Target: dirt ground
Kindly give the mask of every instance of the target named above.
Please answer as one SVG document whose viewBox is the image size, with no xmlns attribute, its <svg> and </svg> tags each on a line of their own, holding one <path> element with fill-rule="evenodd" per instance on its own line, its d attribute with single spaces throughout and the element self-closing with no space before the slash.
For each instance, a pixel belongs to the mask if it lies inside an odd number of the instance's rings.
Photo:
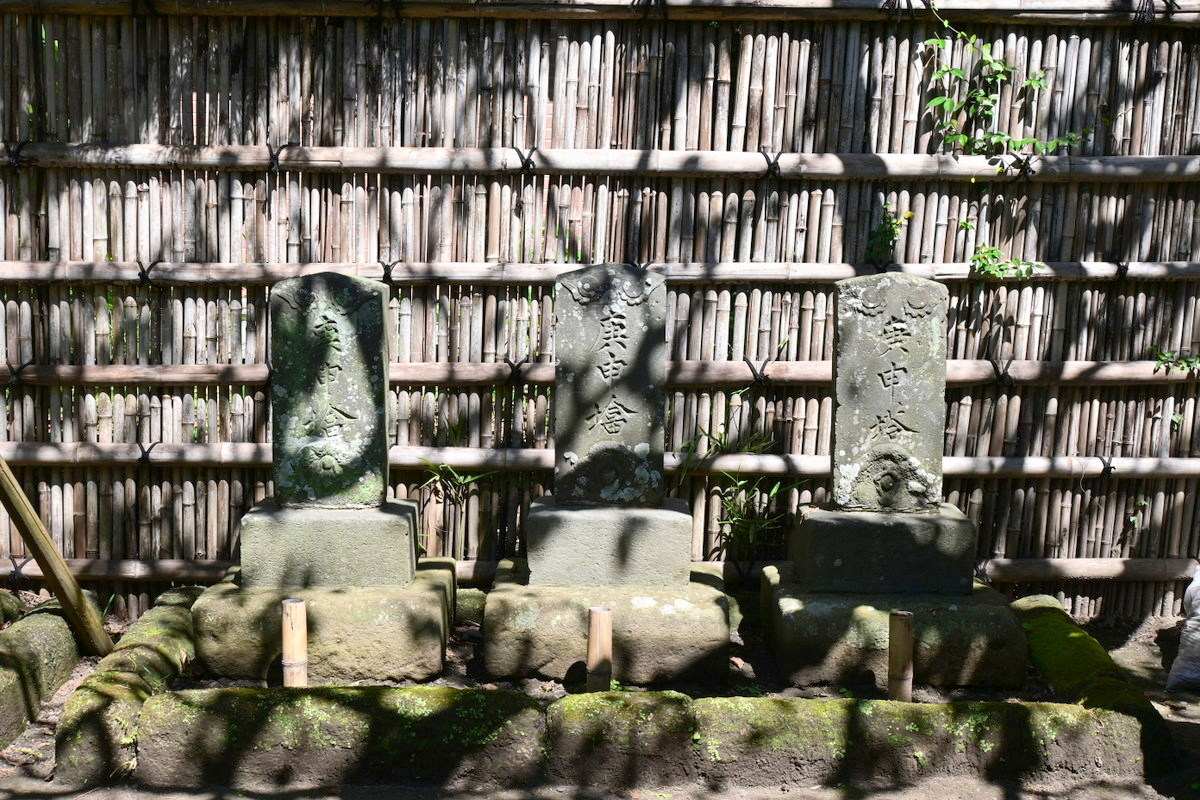
<svg viewBox="0 0 1200 800">
<path fill-rule="evenodd" d="M 1162 687 L 1178 644 L 1178 623 L 1172 619 L 1151 619 L 1137 627 L 1094 627 L 1090 629 L 1161 711 L 1188 763 L 1198 768 L 1155 788 L 1121 782 L 1081 786 L 1066 790 L 992 783 L 981 779 L 941 778 L 924 782 L 918 786 L 868 792 L 848 787 L 725 789 L 718 793 L 695 786 L 605 793 L 552 788 L 480 794 L 410 785 L 361 785 L 318 791 L 299 791 L 270 795 L 291 800 L 379 800 L 402 797 L 417 800 L 604 800 L 748 800 L 752 798 L 780 798 L 784 800 L 1041 800 L 1151 800 L 1166 798 L 1200 798 L 1200 693 L 1166 693 Z M 0 753 L 0 800 L 217 800 L 266 797 L 258 794 L 224 789 L 164 793 L 125 786 L 104 787 L 81 792 L 66 792 L 51 782 L 54 766 L 54 728 L 67 697 L 95 666 L 96 659 L 85 659 L 79 663 L 70 680 L 43 707 L 38 719 L 14 743 Z M 479 639 L 476 627 L 459 627 L 447 659 L 447 672 L 434 683 L 453 686 L 480 686 L 520 691 L 548 702 L 566 693 L 569 689 L 553 681 L 490 682 L 483 674 L 473 651 Z M 788 690 L 773 675 L 760 643 L 736 641 L 730 665 L 732 694 L 830 696 L 830 690 Z M 988 693 L 945 693 L 925 690 L 916 699 L 927 702 L 982 697 Z M 1047 699 L 1048 691 L 1036 681 L 1027 693 L 1030 699 Z M 186 686 L 213 685 L 206 681 L 180 681 Z"/>
</svg>

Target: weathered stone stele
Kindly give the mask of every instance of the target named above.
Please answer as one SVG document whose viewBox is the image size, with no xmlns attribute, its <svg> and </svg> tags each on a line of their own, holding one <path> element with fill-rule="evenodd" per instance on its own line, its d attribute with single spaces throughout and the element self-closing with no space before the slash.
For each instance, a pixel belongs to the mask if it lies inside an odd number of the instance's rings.
<svg viewBox="0 0 1200 800">
<path fill-rule="evenodd" d="M 833 503 L 841 509 L 867 511 L 935 511 L 941 498 L 944 424 L 946 287 L 932 281 L 904 274 L 888 273 L 839 281 L 838 288 L 834 362 Z"/>
<path fill-rule="evenodd" d="M 332 272 L 284 280 L 275 285 L 270 297 L 273 434 L 275 501 L 279 506 L 338 507 L 375 507 L 384 503 L 387 471 L 386 404 L 388 389 L 388 344 L 384 329 L 387 295 L 386 285 Z"/>
<path fill-rule="evenodd" d="M 556 448 L 555 496 L 560 505 L 659 507 L 664 497 L 663 462 L 665 399 L 665 286 L 661 276 L 622 264 L 601 264 L 569 272 L 559 277 L 556 295 L 556 352 L 558 361 L 554 411 Z"/>
</svg>

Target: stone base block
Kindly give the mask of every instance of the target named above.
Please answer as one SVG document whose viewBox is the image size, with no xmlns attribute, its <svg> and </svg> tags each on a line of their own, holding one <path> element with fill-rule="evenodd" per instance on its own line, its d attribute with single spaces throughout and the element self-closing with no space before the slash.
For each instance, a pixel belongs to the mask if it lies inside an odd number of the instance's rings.
<svg viewBox="0 0 1200 800">
<path fill-rule="evenodd" d="M 242 585 L 247 589 L 356 586 L 361 587 L 382 586 L 407 587 L 412 583 L 416 566 L 417 506 L 411 501 L 386 502 L 380 508 L 281 508 L 269 500 L 252 508 L 242 519 L 241 547 Z"/>
<path fill-rule="evenodd" d="M 586 661 L 588 608 L 601 605 L 613 610 L 613 677 L 623 683 L 648 684 L 683 677 L 709 680 L 726 675 L 729 641 L 728 600 L 722 590 L 711 585 L 712 574 L 698 575 L 698 580 L 681 587 L 641 586 L 595 587 L 526 586 L 505 579 L 507 570 L 501 570 L 485 607 L 483 628 L 486 671 L 493 676 L 509 678 L 536 676 L 559 680 L 583 676 Z"/>
<path fill-rule="evenodd" d="M 307 601 L 310 682 L 317 684 L 345 684 L 364 680 L 383 681 L 422 680 L 436 676 L 443 669 L 444 651 L 455 608 L 455 572 L 453 559 L 433 559 L 421 562 L 411 587 L 313 587 L 301 589 L 244 588 L 228 580 L 207 589 L 192 608 L 198 659 L 209 674 L 227 678 L 274 679 L 281 669 L 281 600 L 292 597 Z"/>
<path fill-rule="evenodd" d="M 525 533 L 531 586 L 603 586 L 626 585 L 685 587 L 689 581 L 692 541 L 692 518 L 685 500 L 667 500 L 662 508 L 623 508 L 572 506 L 559 506 L 553 497 L 547 496 L 533 502 L 525 526 Z"/>
<path fill-rule="evenodd" d="M 815 592 L 910 593 L 971 594 L 977 533 L 973 523 L 954 506 L 942 503 L 936 513 L 890 513 L 830 510 L 810 507 L 801 510 L 800 520 L 789 541 L 789 557 L 793 563 L 793 580 L 802 591 Z"/>
<path fill-rule="evenodd" d="M 915 619 L 914 675 L 916 683 L 927 685 L 1020 688 L 1025 682 L 1027 651 L 1024 630 L 1002 595 L 983 584 L 975 584 L 970 595 L 951 597 L 927 594 L 858 594 L 804 593 L 796 584 L 782 583 L 777 567 L 764 568 L 763 591 L 773 649 L 784 676 L 794 685 L 872 683 L 886 689 L 889 613 L 893 610 L 911 611 Z"/>
</svg>

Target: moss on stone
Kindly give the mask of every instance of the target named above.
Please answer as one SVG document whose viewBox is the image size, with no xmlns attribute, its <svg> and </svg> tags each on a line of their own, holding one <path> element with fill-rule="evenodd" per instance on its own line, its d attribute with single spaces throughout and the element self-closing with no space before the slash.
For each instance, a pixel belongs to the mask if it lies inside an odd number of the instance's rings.
<svg viewBox="0 0 1200 800">
<path fill-rule="evenodd" d="M 1016 600 L 1011 606 L 1025 628 L 1031 661 L 1060 698 L 1090 709 L 1103 709 L 1127 715 L 1138 720 L 1142 727 L 1140 737 L 1148 773 L 1168 772 L 1176 767 L 1177 757 L 1170 735 L 1162 718 L 1147 698 L 1129 683 L 1124 673 L 1100 643 L 1089 635 L 1072 620 L 1055 598 L 1045 595 L 1036 595 Z"/>
<path fill-rule="evenodd" d="M 56 732 L 56 778 L 67 785 L 82 786 L 102 782 L 129 770 L 134 761 L 139 717 L 144 701 L 164 690 L 196 654 L 190 607 L 203 591 L 200 587 L 187 587 L 163 593 L 153 608 L 136 621 L 123 636 L 112 653 L 101 660 L 96 669 L 68 699 Z"/>
<path fill-rule="evenodd" d="M 11 592 L 7 590 L 0 590 L 0 625 L 5 625 L 19 618 L 23 607 L 21 601 Z"/>
<path fill-rule="evenodd" d="M 695 726 L 690 697 L 674 691 L 640 692 L 623 692 L 616 691 L 571 695 L 555 702 L 547 709 L 550 736 L 616 737 L 625 744 L 645 736 L 655 737 L 679 731 L 693 732 Z"/>
<path fill-rule="evenodd" d="M 191 785 L 187 779 L 257 786 L 256 771 L 284 761 L 298 776 L 307 770 L 306 759 L 352 764 L 357 775 L 401 774 L 418 779 L 445 776 L 486 753 L 489 760 L 512 762 L 498 770 L 525 765 L 540 750 L 541 714 L 536 701 L 515 693 L 433 687 L 318 687 L 303 689 L 224 689 L 167 693 L 148 701 L 143 712 L 138 777 L 152 785 Z M 194 760 L 179 775 L 179 760 Z M 312 785 L 313 778 L 296 777 L 300 785 Z"/>
<path fill-rule="evenodd" d="M 1122 742 L 1104 739 L 1106 720 L 1081 707 L 1059 704 L 987 702 L 971 703 L 918 704 L 846 699 L 810 700 L 790 698 L 708 698 L 694 701 L 697 725 L 694 738 L 699 755 L 712 767 L 737 772 L 739 762 L 749 766 L 773 765 L 815 781 L 914 781 L 930 774 L 960 772 L 967 763 L 990 774 L 1023 775 L 1052 771 L 1062 765 L 1064 751 L 1077 750 L 1091 754 L 1079 760 L 1121 772 L 1113 753 L 1121 751 Z"/>
<path fill-rule="evenodd" d="M 459 588 L 456 593 L 455 623 L 460 624 L 471 624 L 482 625 L 487 595 L 483 590 L 475 588 Z"/>
<path fill-rule="evenodd" d="M 45 604 L 0 632 L 0 747 L 6 746 L 22 732 L 29 721 L 36 717 L 41 702 L 52 695 L 70 675 L 79 657 L 77 643 L 57 604 Z"/>
</svg>

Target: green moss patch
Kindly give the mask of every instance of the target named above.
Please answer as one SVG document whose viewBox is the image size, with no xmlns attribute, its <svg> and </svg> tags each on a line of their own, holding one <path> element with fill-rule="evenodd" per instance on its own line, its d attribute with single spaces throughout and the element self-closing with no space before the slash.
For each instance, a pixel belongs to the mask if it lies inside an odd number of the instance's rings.
<svg viewBox="0 0 1200 800">
<path fill-rule="evenodd" d="M 134 761 L 138 719 L 144 702 L 152 696 L 166 690 L 170 683 L 195 656 L 195 643 L 190 608 L 202 591 L 198 586 L 168 591 L 160 596 L 155 606 L 130 627 L 111 654 L 102 659 L 97 668 L 68 699 L 56 733 L 56 778 L 66 785 L 81 786 L 102 782 L 130 770 Z"/>
<path fill-rule="evenodd" d="M 521 694 L 435 687 L 322 687 L 302 689 L 223 689 L 162 694 L 147 703 L 142 715 L 137 776 L 142 783 L 161 786 L 192 786 L 211 782 L 250 788 L 327 785 L 351 778 L 400 778 L 511 783 L 532 777 L 541 754 L 543 719 L 537 703 Z"/>
<path fill-rule="evenodd" d="M 12 592 L 5 590 L 0 590 L 0 627 L 16 620 L 20 617 L 23 607 L 21 602 Z"/>
<path fill-rule="evenodd" d="M 54 694 L 70 675 L 79 657 L 77 643 L 57 603 L 47 603 L 0 632 L 0 748 L 11 743 L 37 715 L 41 702 Z"/>
<path fill-rule="evenodd" d="M 1055 598 L 1045 595 L 1035 595 L 1015 601 L 1011 606 L 1025 628 L 1031 661 L 1060 698 L 1087 708 L 1113 711 L 1136 719 L 1142 725 L 1139 736 L 1148 774 L 1159 774 L 1173 770 L 1177 765 L 1177 758 L 1170 735 L 1162 718 L 1147 698 L 1129 683 L 1124 673 L 1099 642 L 1089 635 L 1072 620 Z"/>
<path fill-rule="evenodd" d="M 936 775 L 974 775 L 992 780 L 1089 781 L 1140 775 L 1139 722 L 1129 715 L 1074 705 L 1012 702 L 909 704 L 884 701 L 741 698 L 692 699 L 674 692 L 609 692 L 566 697 L 543 709 L 523 694 L 430 687 L 319 687 L 300 689 L 228 689 L 163 693 L 147 701 L 140 717 L 136 779 L 151 786 L 194 787 L 215 784 L 250 790 L 313 788 L 356 781 L 419 780 L 475 789 L 544 783 L 612 790 L 669 785 L 744 786 L 799 785 L 890 786 L 911 784 Z"/>
<path fill-rule="evenodd" d="M 1050 773 L 1069 764 L 1072 771 L 1119 774 L 1129 769 L 1118 730 L 1129 731 L 1115 715 L 1100 715 L 1072 705 L 998 702 L 919 704 L 864 700 L 815 700 L 772 698 L 709 698 L 695 701 L 697 721 L 696 743 L 704 760 L 745 784 L 772 784 L 784 779 L 875 786 L 909 784 L 937 774 L 976 774 L 1014 779 Z"/>
</svg>

